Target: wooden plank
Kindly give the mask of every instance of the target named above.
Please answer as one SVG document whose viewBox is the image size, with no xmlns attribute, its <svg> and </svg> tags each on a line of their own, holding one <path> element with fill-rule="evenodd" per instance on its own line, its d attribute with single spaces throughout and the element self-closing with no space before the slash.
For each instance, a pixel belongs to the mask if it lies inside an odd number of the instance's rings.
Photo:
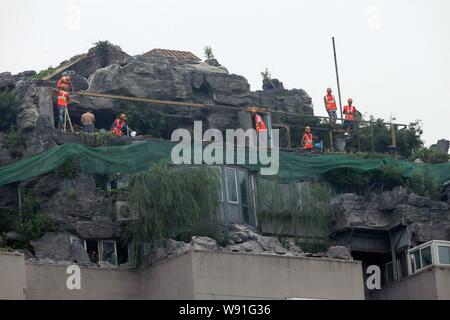
<svg viewBox="0 0 450 320">
<path fill-rule="evenodd" d="M 152 99 L 140 97 L 134 97 L 117 95 L 109 94 L 98 93 L 92 92 L 81 91 L 77 93 L 82 96 L 95 97 L 101 98 L 114 99 L 132 101 L 143 102 L 160 105 L 180 106 L 183 107 L 203 108 L 206 107 L 202 104 L 186 102 L 173 101 L 161 100 Z"/>
<path fill-rule="evenodd" d="M 87 54 L 82 54 L 81 56 L 74 61 L 61 66 L 56 69 L 50 74 L 43 78 L 43 80 L 49 80 L 56 75 L 63 72 L 70 67 L 77 63 L 83 59 L 87 57 Z"/>
</svg>

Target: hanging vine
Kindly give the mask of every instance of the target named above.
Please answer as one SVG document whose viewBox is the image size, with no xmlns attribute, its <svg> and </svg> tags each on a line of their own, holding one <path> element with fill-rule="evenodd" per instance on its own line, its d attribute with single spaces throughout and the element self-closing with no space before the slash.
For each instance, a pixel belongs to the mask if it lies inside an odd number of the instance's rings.
<svg viewBox="0 0 450 320">
<path fill-rule="evenodd" d="M 220 190 L 220 180 L 217 170 L 204 167 L 178 167 L 167 164 L 158 164 L 146 172 L 134 175 L 131 181 L 128 199 L 131 215 L 137 218 L 126 226 L 123 239 L 130 243 L 134 254 L 139 255 L 139 248 L 142 243 L 147 243 L 158 245 L 164 240 L 171 237 L 173 238 L 183 232 L 190 231 L 199 223 L 207 221 L 218 221 L 219 193 L 211 190 Z"/>
<path fill-rule="evenodd" d="M 258 178 L 257 182 L 258 192 L 258 218 L 264 231 L 281 236 L 285 235 L 296 236 L 305 250 L 313 250 L 325 246 L 328 242 L 332 214 L 331 205 L 332 191 L 327 185 L 312 181 L 297 183 L 283 183 L 281 181 Z"/>
</svg>

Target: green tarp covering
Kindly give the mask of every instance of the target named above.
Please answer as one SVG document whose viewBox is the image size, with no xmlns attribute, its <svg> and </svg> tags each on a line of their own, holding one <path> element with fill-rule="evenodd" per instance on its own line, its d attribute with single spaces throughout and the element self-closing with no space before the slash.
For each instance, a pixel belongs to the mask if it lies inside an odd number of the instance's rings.
<svg viewBox="0 0 450 320">
<path fill-rule="evenodd" d="M 0 168 L 0 185 L 24 180 L 54 171 L 68 159 L 74 156 L 79 159 L 82 172 L 87 173 L 109 174 L 118 173 L 133 173 L 148 169 L 151 165 L 164 160 L 170 161 L 171 151 L 175 143 L 164 141 L 147 141 L 123 146 L 103 147 L 89 147 L 77 144 L 65 144 L 34 156 Z M 342 168 L 346 168 L 363 172 L 380 169 L 387 165 L 392 165 L 401 170 L 403 176 L 408 177 L 415 171 L 428 167 L 432 175 L 438 183 L 443 183 L 450 179 L 450 163 L 436 164 L 417 164 L 388 158 L 378 159 L 362 159 L 354 156 L 341 154 L 325 155 L 306 155 L 290 152 L 280 152 L 280 157 L 278 177 L 298 180 L 321 175 L 331 170 Z M 258 165 L 242 165 L 251 170 L 258 170 Z"/>
</svg>

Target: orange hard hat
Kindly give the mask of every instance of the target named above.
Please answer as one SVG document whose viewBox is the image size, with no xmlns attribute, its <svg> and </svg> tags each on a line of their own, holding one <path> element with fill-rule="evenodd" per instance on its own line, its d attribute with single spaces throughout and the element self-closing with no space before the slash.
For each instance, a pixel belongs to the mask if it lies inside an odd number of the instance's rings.
<svg viewBox="0 0 450 320">
<path fill-rule="evenodd" d="M 125 114 L 121 114 L 120 117 L 120 119 L 126 119 L 126 115 Z"/>
<path fill-rule="evenodd" d="M 308 125 L 306 128 L 305 126 L 305 131 L 308 132 L 312 131 L 311 130 L 311 129 Z"/>
</svg>

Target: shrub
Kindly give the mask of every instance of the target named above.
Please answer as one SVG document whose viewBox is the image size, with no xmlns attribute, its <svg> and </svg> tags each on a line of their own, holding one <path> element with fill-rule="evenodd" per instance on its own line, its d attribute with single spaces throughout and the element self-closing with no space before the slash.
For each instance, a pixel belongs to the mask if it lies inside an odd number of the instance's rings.
<svg viewBox="0 0 450 320">
<path fill-rule="evenodd" d="M 29 241 L 39 238 L 46 233 L 55 230 L 55 226 L 48 216 L 41 211 L 39 204 L 33 193 L 26 189 L 22 189 L 22 211 L 17 213 L 15 217 L 15 230 L 20 234 L 20 242 L 14 246 L 17 248 L 24 248 L 32 251 L 32 247 L 30 246 Z"/>
<path fill-rule="evenodd" d="M 212 48 L 210 46 L 206 46 L 204 49 L 204 56 L 206 60 L 210 60 L 215 58 L 215 56 L 214 56 Z"/>
<path fill-rule="evenodd" d="M 423 148 L 421 148 L 416 151 L 410 156 L 410 160 L 413 161 L 418 158 L 422 160 L 426 163 L 443 163 L 448 162 L 449 158 L 448 154 L 439 150 L 435 149 Z"/>
<path fill-rule="evenodd" d="M 17 112 L 15 103 L 15 99 L 17 92 L 16 90 L 7 90 L 3 91 L 0 91 L 0 115 L 1 113 L 0 122 L 0 131 L 7 131 L 12 126 L 16 124 Z"/>
<path fill-rule="evenodd" d="M 104 67 L 108 65 L 109 61 L 109 49 L 112 45 L 109 41 L 105 40 L 106 41 L 97 41 L 94 45 L 97 52 L 97 55 L 100 57 L 101 67 Z"/>
<path fill-rule="evenodd" d="M 393 166 L 387 165 L 381 170 L 375 170 L 367 172 L 360 172 L 348 169 L 338 169 L 330 171 L 324 175 L 325 180 L 329 182 L 338 193 L 356 193 L 360 195 L 365 195 L 374 192 L 380 192 L 392 189 L 397 186 L 405 186 L 405 181 L 400 170 Z"/>
<path fill-rule="evenodd" d="M 433 178 L 429 169 L 425 167 L 423 170 L 418 172 L 414 172 L 412 176 L 407 180 L 407 186 L 409 190 L 416 194 L 420 196 L 428 197 L 436 201 L 440 200 L 441 196 L 440 190 L 439 186 Z"/>
<path fill-rule="evenodd" d="M 25 140 L 22 135 L 21 133 L 16 130 L 15 126 L 11 126 L 5 139 L 5 145 L 4 143 L 5 148 L 9 151 L 12 156 L 17 157 L 21 157 L 22 155 L 23 148 L 25 147 Z"/>
<path fill-rule="evenodd" d="M 81 172 L 79 160 L 73 157 L 68 159 L 57 169 L 58 176 L 59 175 L 64 178 L 69 179 L 73 179 L 79 176 L 80 172 Z"/>
<path fill-rule="evenodd" d="M 51 66 L 47 67 L 49 68 L 40 71 L 35 75 L 31 78 L 33 79 L 40 80 L 46 77 L 52 73 L 56 69 Z"/>
</svg>

